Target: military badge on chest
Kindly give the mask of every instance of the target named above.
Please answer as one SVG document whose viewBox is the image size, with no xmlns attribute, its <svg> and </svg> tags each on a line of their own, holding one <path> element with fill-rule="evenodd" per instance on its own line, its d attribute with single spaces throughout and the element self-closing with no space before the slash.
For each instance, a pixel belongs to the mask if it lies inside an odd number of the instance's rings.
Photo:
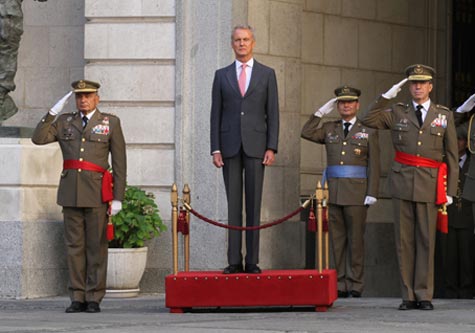
<svg viewBox="0 0 475 333">
<path fill-rule="evenodd" d="M 368 134 L 365 130 L 364 128 L 362 131 L 363 132 L 358 132 L 353 135 L 352 137 L 353 139 L 362 140 L 368 140 L 369 135 Z"/>
<path fill-rule="evenodd" d="M 74 136 L 72 124 L 73 119 L 70 115 L 66 120 L 66 122 L 63 127 L 62 132 L 62 139 L 65 140 L 70 140 L 75 137 Z"/>
<path fill-rule="evenodd" d="M 437 118 L 434 119 L 431 123 L 431 127 L 439 127 L 446 128 L 447 126 L 447 119 L 446 115 L 440 114 L 438 114 Z"/>
<path fill-rule="evenodd" d="M 336 133 L 329 132 L 326 136 L 327 137 L 326 140 L 328 143 L 335 143 L 340 141 L 340 138 L 338 134 Z"/>
<path fill-rule="evenodd" d="M 101 124 L 98 124 L 94 126 L 91 130 L 91 133 L 94 134 L 108 135 L 109 133 L 110 128 L 109 127 L 109 119 L 108 117 L 104 117 Z"/>
</svg>

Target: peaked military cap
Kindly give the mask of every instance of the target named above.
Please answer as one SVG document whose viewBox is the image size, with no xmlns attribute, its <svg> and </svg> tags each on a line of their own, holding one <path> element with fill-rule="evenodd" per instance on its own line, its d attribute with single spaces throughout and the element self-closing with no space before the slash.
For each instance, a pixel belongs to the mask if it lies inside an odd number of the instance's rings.
<svg viewBox="0 0 475 333">
<path fill-rule="evenodd" d="M 92 81 L 86 80 L 79 80 L 74 82 L 71 84 L 74 93 L 87 92 L 97 92 L 100 87 L 100 84 Z"/>
<path fill-rule="evenodd" d="M 435 70 L 431 67 L 424 65 L 420 64 L 416 64 L 414 65 L 408 66 L 405 70 L 406 75 L 409 81 L 427 81 L 432 80 L 432 79 L 435 75 Z"/>
<path fill-rule="evenodd" d="M 335 89 L 334 92 L 336 96 L 338 101 L 351 101 L 358 100 L 360 95 L 361 95 L 361 90 L 357 89 L 346 85 Z"/>
</svg>

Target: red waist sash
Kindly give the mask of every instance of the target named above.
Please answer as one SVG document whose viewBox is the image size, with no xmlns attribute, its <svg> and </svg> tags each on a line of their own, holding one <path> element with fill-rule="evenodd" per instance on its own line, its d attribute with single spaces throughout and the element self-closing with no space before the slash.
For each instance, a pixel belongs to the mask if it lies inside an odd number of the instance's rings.
<svg viewBox="0 0 475 333">
<path fill-rule="evenodd" d="M 93 163 L 87 161 L 71 160 L 64 160 L 63 165 L 63 169 L 79 169 L 96 172 L 99 172 L 103 174 L 102 185 L 102 202 L 108 202 L 113 200 L 113 190 L 112 192 L 113 184 L 113 180 L 112 175 L 109 170 L 105 169 L 100 166 Z"/>
<path fill-rule="evenodd" d="M 446 191 L 447 169 L 447 165 L 443 162 L 439 162 L 428 158 L 416 156 L 399 151 L 396 151 L 395 161 L 402 164 L 411 166 L 433 168 L 438 168 L 437 183 L 436 204 L 439 205 L 443 204 L 447 202 Z"/>
</svg>

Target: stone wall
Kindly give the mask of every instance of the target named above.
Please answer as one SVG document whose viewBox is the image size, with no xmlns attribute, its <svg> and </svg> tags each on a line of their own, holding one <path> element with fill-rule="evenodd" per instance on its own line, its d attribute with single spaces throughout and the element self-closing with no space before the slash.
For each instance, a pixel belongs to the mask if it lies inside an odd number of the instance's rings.
<svg viewBox="0 0 475 333">
<path fill-rule="evenodd" d="M 126 2 L 119 0 L 85 0 L 85 7 L 85 43 L 84 54 L 86 63 L 84 76 L 102 84 L 100 110 L 118 115 L 121 120 L 127 144 L 127 180 L 129 185 L 137 185 L 146 190 L 154 193 L 164 222 L 170 225 L 170 203 L 169 192 L 175 177 L 175 56 L 175 0 L 154 1 L 150 0 L 131 0 Z M 141 287 L 143 292 L 156 292 L 163 289 L 164 276 L 171 271 L 171 258 L 170 231 L 148 243 L 150 248 L 145 275 Z"/>
</svg>

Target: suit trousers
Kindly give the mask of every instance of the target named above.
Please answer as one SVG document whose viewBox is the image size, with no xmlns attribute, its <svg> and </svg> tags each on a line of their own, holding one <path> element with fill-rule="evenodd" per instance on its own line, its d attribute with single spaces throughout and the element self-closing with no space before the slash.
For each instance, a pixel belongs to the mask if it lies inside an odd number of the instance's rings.
<svg viewBox="0 0 475 333">
<path fill-rule="evenodd" d="M 224 159 L 223 174 L 227 198 L 228 208 L 228 224 L 232 226 L 242 226 L 243 210 L 243 182 L 245 189 L 245 198 L 246 226 L 258 226 L 260 223 L 260 217 L 264 171 L 263 158 L 255 158 L 247 156 L 241 148 L 239 153 L 233 157 Z M 231 265 L 241 265 L 243 256 L 241 252 L 242 244 L 242 232 L 238 230 L 228 230 L 228 263 Z M 246 251 L 245 264 L 257 264 L 259 260 L 259 230 L 246 231 Z"/>
<path fill-rule="evenodd" d="M 354 290 L 362 293 L 364 286 L 364 258 L 365 254 L 364 245 L 364 236 L 366 223 L 367 207 L 363 206 L 347 206 L 330 204 L 329 209 L 329 227 L 332 243 L 332 247 L 338 279 L 338 291 L 345 291 Z"/>
<path fill-rule="evenodd" d="M 106 238 L 107 210 L 107 204 L 102 205 L 104 206 L 89 208 L 67 207 L 63 207 L 65 237 L 65 241 L 67 252 L 67 261 L 69 273 L 69 293 L 72 301 L 87 302 L 96 302 L 100 303 L 105 294 L 107 270 L 108 242 Z"/>
<path fill-rule="evenodd" d="M 395 234 L 395 241 L 400 273 L 402 299 L 410 301 L 431 301 L 433 297 L 434 281 L 434 260 L 436 231 L 437 209 L 436 203 L 417 202 L 398 199 L 394 197 L 393 202 Z"/>
</svg>

